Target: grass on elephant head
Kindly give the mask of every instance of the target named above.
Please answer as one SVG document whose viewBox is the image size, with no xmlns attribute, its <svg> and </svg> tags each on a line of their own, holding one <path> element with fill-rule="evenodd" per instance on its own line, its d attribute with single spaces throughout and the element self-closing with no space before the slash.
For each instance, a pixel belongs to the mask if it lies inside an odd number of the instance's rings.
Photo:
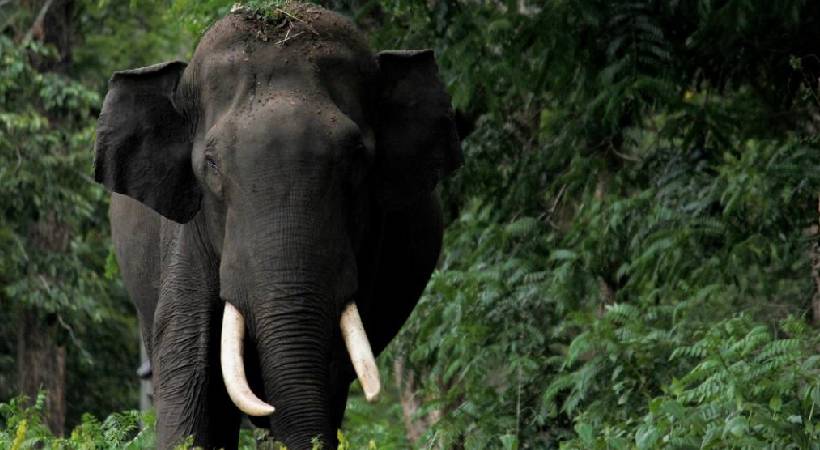
<svg viewBox="0 0 820 450">
<path fill-rule="evenodd" d="M 278 22 L 283 18 L 289 18 L 285 10 L 287 5 L 294 3 L 317 3 L 312 1 L 306 1 L 300 2 L 292 0 L 251 0 L 241 1 L 231 4 L 223 0 L 174 0 L 168 12 L 169 16 L 178 18 L 192 37 L 201 36 L 216 20 L 227 15 L 232 11 L 249 13 L 260 19 L 265 19 L 270 22 Z"/>
<path fill-rule="evenodd" d="M 120 449 L 135 450 L 155 447 L 154 412 L 142 413 L 135 410 L 112 414 L 102 421 L 89 414 L 84 415 L 81 423 L 66 437 L 54 436 L 45 424 L 43 415 L 46 397 L 43 391 L 33 403 L 23 396 L 0 405 L 0 449 L 19 450 L 34 448 L 57 449 Z M 404 436 L 401 415 L 401 408 L 394 392 L 386 391 L 379 402 L 369 405 L 365 400 L 360 388 L 356 382 L 351 392 L 343 431 L 338 432 L 339 444 L 337 450 L 410 448 Z M 268 438 L 267 430 L 253 429 L 242 429 L 240 435 L 240 450 L 286 450 L 284 446 Z M 176 448 L 180 450 L 186 450 L 195 448 L 190 440 Z M 323 449 L 317 441 L 313 449 Z"/>
<path fill-rule="evenodd" d="M 231 8 L 230 13 L 242 13 L 250 15 L 257 19 L 263 19 L 274 22 L 278 22 L 282 19 L 287 19 L 289 15 L 283 9 L 286 5 L 293 2 L 290 0 L 257 0 L 255 1 L 236 2 Z"/>
</svg>

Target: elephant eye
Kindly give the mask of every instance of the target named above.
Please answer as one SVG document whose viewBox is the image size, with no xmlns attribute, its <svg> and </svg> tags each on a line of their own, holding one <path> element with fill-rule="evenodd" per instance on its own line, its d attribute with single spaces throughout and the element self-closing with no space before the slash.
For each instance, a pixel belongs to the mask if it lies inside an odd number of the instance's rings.
<svg viewBox="0 0 820 450">
<path fill-rule="evenodd" d="M 214 156 L 210 154 L 205 154 L 204 159 L 207 169 L 204 175 L 206 183 L 212 192 L 220 199 L 222 195 L 222 177 L 216 160 Z"/>
<path fill-rule="evenodd" d="M 205 161 L 208 167 L 213 170 L 218 170 L 218 168 L 215 160 L 210 156 L 205 156 Z"/>
</svg>

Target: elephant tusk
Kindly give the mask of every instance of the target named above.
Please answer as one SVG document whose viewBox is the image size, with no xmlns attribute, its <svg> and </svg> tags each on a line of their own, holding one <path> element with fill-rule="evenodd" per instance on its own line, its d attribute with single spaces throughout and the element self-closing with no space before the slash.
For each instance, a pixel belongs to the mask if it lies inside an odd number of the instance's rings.
<svg viewBox="0 0 820 450">
<path fill-rule="evenodd" d="M 251 391 L 245 375 L 243 353 L 243 342 L 245 330 L 243 317 L 236 307 L 226 301 L 223 317 L 221 340 L 220 359 L 223 378 L 229 396 L 233 402 L 241 411 L 250 416 L 268 416 L 274 412 L 274 407 L 261 400 Z"/>
<path fill-rule="evenodd" d="M 362 386 L 367 401 L 372 402 L 377 399 L 380 391 L 380 383 L 379 374 L 371 348 L 355 303 L 350 302 L 342 313 L 340 322 L 341 330 L 351 361 Z"/>
</svg>

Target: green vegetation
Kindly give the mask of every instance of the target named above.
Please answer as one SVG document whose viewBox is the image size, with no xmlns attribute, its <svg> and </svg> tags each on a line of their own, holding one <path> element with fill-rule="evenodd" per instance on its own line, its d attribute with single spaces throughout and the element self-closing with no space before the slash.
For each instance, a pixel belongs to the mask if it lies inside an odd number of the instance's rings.
<svg viewBox="0 0 820 450">
<path fill-rule="evenodd" d="M 816 40 L 817 5 L 798 2 L 621 2 L 551 2 L 524 12 L 517 8 L 440 3 L 432 10 L 396 5 L 393 22 L 409 25 L 404 34 L 380 42 L 401 46 L 435 42 L 457 106 L 479 119 L 465 143 L 467 166 L 446 190 L 450 203 L 465 204 L 449 228 L 445 258 L 413 320 L 394 347 L 423 378 L 422 389 L 444 416 L 422 439 L 467 448 L 743 448 L 780 447 L 818 448 L 817 410 L 820 391 L 817 329 L 808 327 L 813 285 L 811 260 L 816 231 L 820 161 L 811 111 L 817 111 L 817 66 L 805 44 Z"/>
<path fill-rule="evenodd" d="M 43 421 L 42 413 L 46 396 L 40 395 L 33 406 L 24 406 L 20 400 L 14 400 L 6 404 L 0 404 L 0 418 L 6 425 L 4 430 L 0 428 L 0 448 L 15 450 L 33 448 L 43 448 L 37 445 L 46 445 L 46 448 L 63 449 L 86 449 L 90 450 L 117 449 L 141 449 L 152 448 L 154 444 L 152 426 L 141 428 L 140 423 L 153 423 L 153 418 L 147 415 L 142 417 L 136 412 L 114 413 L 102 422 L 89 415 L 84 415 L 81 423 L 65 438 L 55 437 Z"/>
<path fill-rule="evenodd" d="M 93 141 L 96 108 L 101 99 L 99 93 L 63 75 L 51 72 L 40 73 L 29 62 L 31 58 L 52 58 L 54 52 L 33 41 L 19 46 L 5 36 L 0 36 L 0 180 L 0 205 L 0 245 L 3 255 L 0 259 L 0 314 L 5 318 L 27 316 L 44 325 L 37 331 L 54 340 L 58 346 L 71 346 L 66 363 L 68 370 L 66 395 L 69 415 L 78 418 L 84 412 L 106 413 L 136 399 L 132 383 L 122 386 L 123 369 L 131 373 L 137 348 L 135 321 L 130 307 L 116 282 L 104 275 L 110 245 L 106 223 L 107 195 L 91 181 L 89 171 L 94 156 L 89 151 Z M 28 336 L 30 331 L 19 318 L 17 322 L 4 320 L 0 332 L 4 342 L 0 346 L 0 398 L 9 398 L 17 393 L 6 390 L 15 386 L 15 332 Z M 82 389 L 89 377 L 102 391 Z"/>
<path fill-rule="evenodd" d="M 389 397 L 372 406 L 353 396 L 343 431 L 352 448 L 368 448 L 371 440 L 380 448 L 641 448 L 820 448 L 820 318 L 812 316 L 812 302 L 818 302 L 818 203 L 820 168 L 818 77 L 820 73 L 820 3 L 795 0 L 563 1 L 509 2 L 339 0 L 322 2 L 353 17 L 371 37 L 375 49 L 433 47 L 464 130 L 465 167 L 442 188 L 449 224 L 442 262 L 408 325 L 381 359 Z M 89 181 L 94 116 L 111 71 L 189 55 L 197 37 L 216 18 L 230 11 L 233 0 L 136 0 L 125 2 L 78 0 L 73 68 L 62 74 L 40 73 L 26 55 L 45 55 L 54 51 L 21 39 L 33 19 L 29 11 L 0 15 L 0 172 L 0 317 L 14 317 L 22 304 L 36 309 L 44 321 L 56 320 L 59 341 L 68 349 L 69 424 L 80 426 L 55 448 L 120 448 L 152 434 L 138 431 L 136 413 L 117 414 L 101 422 L 81 412 L 102 416 L 135 406 L 136 324 L 109 263 L 104 193 Z M 13 401 L 0 407 L 0 448 L 49 436 L 34 409 Z M 0 401 L 15 398 L 15 322 L 0 321 Z M 31 239 L 44 210 L 54 211 L 71 237 L 63 252 L 42 251 Z M 419 425 L 416 434 L 406 433 L 404 419 Z M 253 8 L 279 4 L 259 0 Z"/>
</svg>

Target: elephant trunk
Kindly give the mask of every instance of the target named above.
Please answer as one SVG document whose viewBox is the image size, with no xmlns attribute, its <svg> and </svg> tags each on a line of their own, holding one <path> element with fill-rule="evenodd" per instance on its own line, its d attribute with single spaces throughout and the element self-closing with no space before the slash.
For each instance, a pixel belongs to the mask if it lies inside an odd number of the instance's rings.
<svg viewBox="0 0 820 450">
<path fill-rule="evenodd" d="M 311 440 L 318 438 L 326 445 L 334 445 L 336 436 L 330 418 L 330 367 L 335 311 L 330 300 L 322 295 L 312 295 L 308 292 L 301 294 L 277 298 L 254 305 L 255 334 L 266 399 L 274 400 L 277 411 L 270 416 L 270 425 L 275 438 L 281 441 L 289 448 L 296 449 L 311 448 Z"/>
<path fill-rule="evenodd" d="M 264 393 L 256 391 L 269 405 L 254 398 L 236 367 L 243 366 L 240 359 L 226 357 L 226 385 L 233 400 L 245 413 L 268 413 L 275 406 L 269 418 L 272 435 L 292 449 L 312 448 L 311 440 L 318 437 L 328 447 L 336 442 L 334 401 L 337 371 L 334 354 L 341 325 L 354 331 L 345 334 L 358 374 L 365 374 L 368 397 L 373 398 L 378 392 L 377 374 L 371 351 L 360 344 L 366 341 L 358 314 L 347 313 L 340 317 L 340 303 L 353 297 L 357 290 L 356 258 L 342 221 L 335 220 L 335 209 L 320 207 L 322 202 L 334 200 L 338 190 L 323 191 L 309 202 L 300 197 L 307 188 L 290 186 L 287 192 L 262 191 L 266 197 L 281 200 L 275 210 L 229 210 L 225 226 L 226 232 L 220 269 L 220 296 L 238 307 L 246 319 L 246 329 L 255 341 Z M 238 356 L 241 345 L 234 336 L 233 342 L 222 347 Z M 263 233 L 252 226 L 266 220 Z M 305 204 L 312 205 L 311 211 L 306 211 Z"/>
</svg>

